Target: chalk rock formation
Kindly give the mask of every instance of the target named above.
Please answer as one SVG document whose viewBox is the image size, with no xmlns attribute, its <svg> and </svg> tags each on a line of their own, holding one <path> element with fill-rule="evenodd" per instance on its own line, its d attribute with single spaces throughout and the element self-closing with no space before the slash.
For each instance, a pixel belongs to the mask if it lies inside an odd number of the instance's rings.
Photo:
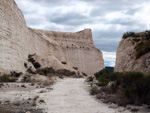
<svg viewBox="0 0 150 113">
<path fill-rule="evenodd" d="M 36 60 L 41 63 L 42 68 L 43 67 L 52 67 L 57 70 L 58 69 L 78 70 L 82 73 L 83 72 L 88 74 L 92 74 L 98 71 L 103 68 L 104 68 L 104 62 L 102 57 L 102 53 L 100 50 L 96 49 L 93 43 L 92 37 L 92 33 L 90 29 L 86 29 L 75 33 L 61 32 L 50 31 L 33 29 L 27 27 L 24 17 L 22 13 L 14 1 L 15 0 L 1 0 L 0 3 L 0 72 L 5 72 L 14 71 L 25 72 L 26 70 L 25 66 L 24 64 L 28 63 L 28 56 L 33 54 L 36 56 Z"/>
<path fill-rule="evenodd" d="M 133 35 L 135 36 L 127 37 L 126 39 L 122 39 L 119 44 L 119 46 L 117 50 L 116 60 L 115 71 L 115 72 L 119 72 L 136 71 L 140 71 L 146 73 L 150 73 L 150 52 L 149 52 L 147 51 L 149 47 L 149 51 L 150 51 L 150 35 L 146 38 L 149 38 L 149 39 L 146 39 L 145 34 L 146 36 L 146 32 L 140 32 L 142 33 L 137 33 Z"/>
</svg>

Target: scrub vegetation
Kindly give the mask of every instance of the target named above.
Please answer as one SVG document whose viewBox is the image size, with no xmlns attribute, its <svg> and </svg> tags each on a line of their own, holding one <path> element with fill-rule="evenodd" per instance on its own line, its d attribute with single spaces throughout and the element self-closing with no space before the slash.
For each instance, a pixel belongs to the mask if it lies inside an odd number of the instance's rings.
<svg viewBox="0 0 150 113">
<path fill-rule="evenodd" d="M 126 39 L 130 37 L 134 38 L 132 39 L 132 43 L 135 44 L 136 43 L 135 49 L 136 51 L 136 59 L 137 59 L 149 52 L 150 52 L 150 31 L 147 31 L 139 33 L 131 32 L 127 32 L 123 34 L 122 39 Z"/>
<path fill-rule="evenodd" d="M 122 73 L 114 72 L 110 72 L 106 69 L 104 69 L 96 73 L 95 74 L 95 78 L 97 82 L 96 81 L 96 86 L 92 87 L 91 90 L 91 94 L 96 94 L 99 99 L 103 98 L 107 100 L 105 101 L 110 101 L 119 105 L 136 104 L 134 105 L 150 104 L 150 84 L 150 74 L 144 74 L 141 72 L 120 72 Z"/>
</svg>

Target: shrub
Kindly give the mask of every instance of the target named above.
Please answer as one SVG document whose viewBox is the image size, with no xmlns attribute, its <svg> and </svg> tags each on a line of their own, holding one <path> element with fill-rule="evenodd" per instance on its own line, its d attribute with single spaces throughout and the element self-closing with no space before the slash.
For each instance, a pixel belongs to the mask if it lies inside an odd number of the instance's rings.
<svg viewBox="0 0 150 113">
<path fill-rule="evenodd" d="M 87 74 L 83 72 L 81 73 L 85 76 L 87 76 Z"/>
<path fill-rule="evenodd" d="M 76 70 L 78 70 L 78 67 L 72 67 Z"/>
<path fill-rule="evenodd" d="M 54 72 L 58 75 L 62 75 L 61 76 L 63 75 L 66 76 L 73 76 L 77 74 L 73 71 L 72 71 L 65 69 L 60 69 Z"/>
<path fill-rule="evenodd" d="M 122 91 L 124 95 L 129 101 L 130 104 L 135 104 L 148 103 L 146 104 L 150 103 L 150 101 L 146 99 L 150 99 L 150 97 L 148 96 L 150 93 L 150 83 L 149 85 L 150 79 L 150 75 L 144 75 L 143 73 L 139 72 L 125 72 L 127 73 L 123 73 L 121 77 L 118 79 L 116 80 L 120 82 L 120 84 L 118 84 L 118 89 L 120 86 L 120 90 L 122 87 Z"/>
<path fill-rule="evenodd" d="M 40 99 L 39 101 L 40 103 L 44 103 L 46 102 L 42 99 Z"/>
<path fill-rule="evenodd" d="M 136 42 L 140 42 L 136 45 L 135 50 L 136 48 L 136 59 L 137 59 L 149 52 L 150 52 L 150 31 L 146 31 L 144 32 L 140 34 L 141 33 L 128 32 L 124 33 L 122 38 L 125 39 L 129 37 L 135 37 L 131 40 L 134 41 L 132 43 L 134 44 Z M 137 37 L 144 37 L 142 39 L 136 38 Z"/>
<path fill-rule="evenodd" d="M 45 75 L 46 76 L 50 74 L 50 73 L 54 73 L 56 71 L 52 68 L 46 68 L 48 67 L 44 68 L 37 69 L 37 73 L 41 75 Z"/>
<path fill-rule="evenodd" d="M 120 76 L 120 73 L 118 72 L 112 72 L 112 74 L 111 72 L 109 77 L 111 81 L 113 81 L 117 80 L 118 76 Z"/>
<path fill-rule="evenodd" d="M 113 95 L 118 98 L 117 100 L 113 100 L 113 102 L 120 104 L 134 104 L 138 105 L 145 104 L 150 104 L 150 74 L 148 75 L 144 74 L 141 72 L 120 72 L 122 73 L 117 72 L 113 72 L 108 74 L 104 73 L 102 75 L 96 76 L 99 82 L 97 85 L 101 85 L 101 86 L 103 85 L 105 86 L 101 88 L 101 92 L 100 90 L 99 93 L 102 92 Z M 90 94 L 97 94 L 98 92 L 95 87 L 94 87 L 91 92 L 93 92 Z M 113 81 L 111 85 L 110 83 L 107 87 L 106 85 L 111 81 Z M 101 84 L 101 83 L 104 83 L 102 85 Z"/>
<path fill-rule="evenodd" d="M 109 74 L 111 72 L 107 69 L 102 69 L 102 70 L 94 74 L 95 77 L 97 78 L 104 74 Z"/>
<path fill-rule="evenodd" d="M 60 62 L 63 64 L 67 64 L 68 63 L 64 61 Z"/>
<path fill-rule="evenodd" d="M 35 102 L 39 97 L 40 96 L 35 96 L 34 98 Z"/>
<path fill-rule="evenodd" d="M 107 77 L 108 76 L 100 76 L 102 77 L 98 77 L 97 79 L 99 82 L 99 84 L 97 85 L 102 86 L 107 86 L 110 81 Z"/>
<path fill-rule="evenodd" d="M 114 79 L 116 82 L 116 87 L 115 87 L 117 91 L 121 92 L 123 93 L 119 93 L 118 97 L 123 97 L 127 99 L 128 104 L 140 104 L 145 103 L 150 104 L 150 100 L 149 102 L 150 97 L 148 96 L 150 93 L 150 83 L 149 85 L 150 79 L 150 75 L 144 75 L 143 73 L 139 72 L 127 72 L 123 73 L 118 73 L 114 74 L 114 73 L 109 76 Z"/>
<path fill-rule="evenodd" d="M 128 32 L 124 33 L 122 38 L 125 39 L 129 37 L 132 37 L 136 34 L 133 32 Z"/>
<path fill-rule="evenodd" d="M 134 37 L 140 37 L 140 34 L 135 33 L 133 36 Z"/>
<path fill-rule="evenodd" d="M 20 72 L 10 71 L 10 75 L 13 77 L 20 77 L 22 74 L 22 72 Z"/>
<path fill-rule="evenodd" d="M 56 82 L 52 79 L 50 80 L 48 80 L 43 83 L 44 86 L 49 86 L 54 84 Z"/>
<path fill-rule="evenodd" d="M 31 82 L 31 76 L 33 75 L 29 74 L 27 74 L 23 77 L 22 82 Z"/>
<path fill-rule="evenodd" d="M 3 74 L 5 75 L 0 76 L 0 82 L 16 82 L 17 79 L 13 77 L 9 76 L 11 75 Z"/>
<path fill-rule="evenodd" d="M 31 62 L 36 69 L 40 68 L 41 66 L 42 65 L 38 62 L 36 62 L 36 60 L 32 57 L 36 55 L 35 54 L 31 55 L 29 55 L 28 58 L 28 62 Z"/>
<path fill-rule="evenodd" d="M 43 93 L 47 91 L 42 90 L 38 93 Z"/>
<path fill-rule="evenodd" d="M 40 75 L 44 75 L 44 72 L 39 72 Z"/>
<path fill-rule="evenodd" d="M 100 71 L 94 74 L 94 75 L 99 82 L 98 85 L 106 86 L 109 82 L 110 80 L 108 76 L 110 73 L 108 69 L 104 69 Z"/>
<path fill-rule="evenodd" d="M 40 68 L 41 66 L 42 65 L 38 62 L 34 62 L 33 65 L 36 69 Z"/>
<path fill-rule="evenodd" d="M 99 93 L 99 90 L 97 86 L 93 86 L 90 90 L 90 94 L 93 95 L 95 95 Z"/>
<path fill-rule="evenodd" d="M 150 31 L 146 31 L 145 35 L 145 39 L 148 40 L 150 40 Z"/>
<path fill-rule="evenodd" d="M 137 59 L 149 52 L 150 52 L 150 41 L 143 41 L 138 44 L 137 45 L 135 48 L 136 50 L 136 59 Z"/>
<path fill-rule="evenodd" d="M 90 76 L 87 78 L 88 83 L 89 82 L 93 81 L 94 77 Z"/>
<path fill-rule="evenodd" d="M 10 108 L 8 108 L 8 107 L 1 104 L 0 105 L 0 113 L 12 113 L 12 110 L 11 112 Z"/>
<path fill-rule="evenodd" d="M 137 38 L 134 38 L 133 41 L 135 42 L 139 42 L 141 40 Z"/>
<path fill-rule="evenodd" d="M 23 84 L 22 83 L 21 87 L 25 88 L 27 87 Z"/>
<path fill-rule="evenodd" d="M 30 54 L 29 53 L 28 58 L 30 58 L 36 55 L 36 53 L 32 54 Z"/>
</svg>

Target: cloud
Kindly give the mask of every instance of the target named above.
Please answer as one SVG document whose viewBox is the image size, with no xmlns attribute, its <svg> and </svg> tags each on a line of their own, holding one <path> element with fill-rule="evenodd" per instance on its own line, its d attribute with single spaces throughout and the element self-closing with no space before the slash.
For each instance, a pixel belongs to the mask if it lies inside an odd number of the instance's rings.
<svg viewBox="0 0 150 113">
<path fill-rule="evenodd" d="M 114 67 L 115 66 L 115 62 L 114 61 L 110 61 L 110 62 L 105 61 L 104 63 L 106 67 Z"/>
<path fill-rule="evenodd" d="M 101 51 L 103 52 L 103 56 L 105 63 L 104 61 L 105 65 L 106 66 L 114 67 L 115 66 L 116 54 L 115 52 L 111 52 Z"/>
<path fill-rule="evenodd" d="M 104 56 L 105 64 L 112 65 L 114 65 L 115 59 L 114 57 L 120 40 L 121 40 L 122 34 L 127 31 L 141 32 L 147 29 L 149 29 L 150 20 L 150 16 L 149 14 L 150 10 L 149 3 L 150 5 L 150 0 L 15 0 L 22 11 L 25 17 L 26 22 L 29 27 L 31 27 L 41 29 L 61 31 L 68 32 L 75 32 L 81 30 L 85 28 L 91 28 L 93 32 L 93 38 L 95 46 L 101 50 L 102 51 L 104 51 Z M 113 52 L 113 57 L 112 55 Z"/>
<path fill-rule="evenodd" d="M 65 25 L 75 26 L 76 25 L 77 26 L 83 24 L 89 23 L 92 21 L 87 19 L 88 17 L 84 15 L 82 15 L 78 13 L 74 12 L 76 13 L 69 12 L 67 13 L 66 13 L 62 15 L 55 16 L 51 18 L 49 18 L 49 22 L 50 21 L 54 23 Z"/>
<path fill-rule="evenodd" d="M 103 53 L 103 57 L 105 61 L 115 61 L 116 57 L 116 53 L 114 52 L 110 52 L 102 51 Z"/>
</svg>

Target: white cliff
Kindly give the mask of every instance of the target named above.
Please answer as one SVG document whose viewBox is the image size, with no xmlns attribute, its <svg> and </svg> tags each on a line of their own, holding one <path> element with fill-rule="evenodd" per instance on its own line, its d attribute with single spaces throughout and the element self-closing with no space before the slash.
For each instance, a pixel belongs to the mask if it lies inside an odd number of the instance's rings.
<svg viewBox="0 0 150 113">
<path fill-rule="evenodd" d="M 145 36 L 143 36 L 147 33 L 146 32 L 143 32 L 135 34 L 140 36 L 138 37 L 132 37 L 132 36 L 125 39 L 122 39 L 119 44 L 119 46 L 117 50 L 116 60 L 115 71 L 117 72 L 121 72 L 136 71 L 140 71 L 146 73 L 150 73 L 150 52 L 146 52 L 145 54 L 141 54 L 140 57 L 137 58 L 138 53 L 137 52 L 145 53 L 142 51 L 144 51 L 148 48 L 149 48 L 148 46 L 150 46 L 150 45 L 148 45 L 147 48 L 143 48 L 145 45 L 143 47 L 138 47 L 139 46 L 140 46 L 140 43 L 146 44 L 144 43 L 149 43 L 149 40 L 145 40 Z M 136 50 L 137 46 L 139 49 L 137 49 Z"/>
<path fill-rule="evenodd" d="M 28 55 L 30 55 L 35 54 L 42 67 L 52 67 L 57 70 L 58 69 L 63 69 L 74 70 L 73 66 L 74 67 L 78 67 L 78 71 L 86 73 L 90 75 L 104 68 L 104 63 L 101 51 L 95 48 L 92 38 L 92 33 L 90 29 L 86 29 L 75 33 L 61 32 L 50 31 L 33 29 L 27 27 L 24 17 L 22 13 L 14 1 L 15 0 L 1 0 L 0 3 L 0 71 L 2 72 L 17 71 L 21 72 L 25 72 L 26 70 L 24 63 L 28 62 Z M 63 62 L 67 63 L 65 64 L 61 63 Z"/>
</svg>

